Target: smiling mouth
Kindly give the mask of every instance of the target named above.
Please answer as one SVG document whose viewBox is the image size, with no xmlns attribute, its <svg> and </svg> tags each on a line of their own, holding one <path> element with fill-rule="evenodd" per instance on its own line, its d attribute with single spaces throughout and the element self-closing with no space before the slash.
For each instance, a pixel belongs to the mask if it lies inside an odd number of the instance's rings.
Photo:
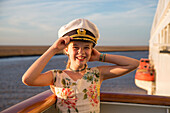
<svg viewBox="0 0 170 113">
<path fill-rule="evenodd" d="M 76 59 L 80 60 L 78 61 L 82 61 L 87 57 L 82 56 L 80 57 L 76 57 Z"/>
</svg>

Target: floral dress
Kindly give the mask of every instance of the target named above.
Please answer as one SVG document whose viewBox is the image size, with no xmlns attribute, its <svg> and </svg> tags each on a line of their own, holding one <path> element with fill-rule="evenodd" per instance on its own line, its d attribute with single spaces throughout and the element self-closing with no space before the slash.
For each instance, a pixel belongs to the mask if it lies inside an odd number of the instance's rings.
<svg viewBox="0 0 170 113">
<path fill-rule="evenodd" d="M 55 87 L 55 93 L 58 98 L 57 97 L 57 102 L 56 104 L 58 112 L 65 113 L 99 113 L 100 111 L 100 81 L 99 72 L 98 68 L 94 67 L 95 68 L 87 68 L 85 73 L 84 76 L 76 81 L 72 80 L 66 73 L 60 70 L 53 70 L 53 73 L 55 77 L 54 85 Z"/>
</svg>

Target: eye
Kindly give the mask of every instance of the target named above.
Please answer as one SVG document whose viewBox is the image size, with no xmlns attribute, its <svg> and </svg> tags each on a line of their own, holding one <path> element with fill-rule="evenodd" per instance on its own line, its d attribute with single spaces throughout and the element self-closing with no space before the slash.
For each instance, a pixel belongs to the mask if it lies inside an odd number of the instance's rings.
<svg viewBox="0 0 170 113">
<path fill-rule="evenodd" d="M 83 48 L 85 49 L 90 49 L 90 47 L 88 46 L 86 47 Z"/>
<path fill-rule="evenodd" d="M 79 47 L 75 46 L 73 46 L 73 49 L 79 49 Z"/>
</svg>

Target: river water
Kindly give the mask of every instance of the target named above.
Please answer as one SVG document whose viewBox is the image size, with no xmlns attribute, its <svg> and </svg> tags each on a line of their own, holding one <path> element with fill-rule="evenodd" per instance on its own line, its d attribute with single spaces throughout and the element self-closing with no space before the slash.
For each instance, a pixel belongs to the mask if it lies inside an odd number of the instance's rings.
<svg viewBox="0 0 170 113">
<path fill-rule="evenodd" d="M 26 56 L 24 57 L 16 57 L 4 58 L 0 58 L 0 111 L 1 111 L 7 108 L 33 96 L 39 93 L 49 89 L 49 87 L 48 86 L 44 87 L 35 87 L 27 86 L 22 83 L 22 76 L 29 67 L 39 56 Z M 125 74 L 127 75 L 107 80 L 103 82 L 101 88 L 101 92 L 126 93 L 141 94 L 146 94 L 146 91 L 139 88 L 135 85 L 134 80 L 135 71 Z M 55 55 L 49 62 L 43 71 L 44 72 L 51 69 L 64 69 L 66 65 L 67 57 L 64 55 Z M 107 52 L 105 53 L 112 54 L 121 55 L 131 57 L 139 60 L 141 58 L 147 58 L 148 56 L 148 51 L 127 51 L 125 52 Z M 88 62 L 88 67 L 92 67 L 102 65 L 104 64 L 107 65 L 109 64 L 98 62 L 90 62 L 89 64 Z"/>
</svg>

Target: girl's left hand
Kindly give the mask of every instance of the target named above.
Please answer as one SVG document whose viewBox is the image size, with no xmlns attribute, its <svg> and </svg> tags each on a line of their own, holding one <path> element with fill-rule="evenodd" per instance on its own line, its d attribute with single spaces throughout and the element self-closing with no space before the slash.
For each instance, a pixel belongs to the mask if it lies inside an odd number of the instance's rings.
<svg viewBox="0 0 170 113">
<path fill-rule="evenodd" d="M 91 59 L 90 57 L 89 61 L 99 61 L 99 58 L 101 53 L 94 48 L 92 50 Z"/>
</svg>

